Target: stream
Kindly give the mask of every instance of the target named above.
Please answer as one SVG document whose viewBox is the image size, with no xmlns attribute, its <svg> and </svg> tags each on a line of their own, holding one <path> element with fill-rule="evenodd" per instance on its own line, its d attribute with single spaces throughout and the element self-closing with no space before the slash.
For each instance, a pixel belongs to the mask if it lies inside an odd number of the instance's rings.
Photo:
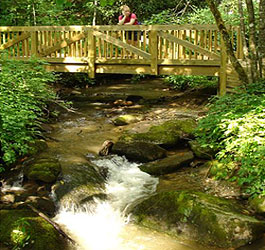
<svg viewBox="0 0 265 250">
<path fill-rule="evenodd" d="M 204 104 L 207 100 L 208 95 L 190 98 L 182 98 L 181 94 L 171 90 L 160 79 L 142 81 L 134 84 L 124 80 L 120 80 L 116 83 L 81 90 L 77 89 L 69 93 L 76 112 L 64 112 L 57 123 L 49 124 L 50 128 L 47 133 L 48 143 L 48 149 L 42 155 L 56 158 L 60 161 L 63 174 L 76 165 L 86 164 L 88 160 L 99 167 L 108 169 L 108 176 L 105 187 L 106 200 L 94 199 L 93 205 L 84 203 L 79 206 L 58 203 L 58 212 L 54 220 L 77 242 L 79 246 L 68 246 L 72 250 L 155 250 L 162 249 L 167 250 L 206 249 L 221 249 L 212 247 L 203 246 L 186 238 L 167 236 L 169 235 L 135 225 L 130 220 L 129 210 L 131 205 L 149 196 L 157 190 L 177 190 L 178 188 L 203 191 L 224 197 L 236 197 L 239 192 L 236 187 L 230 186 L 205 178 L 207 169 L 194 168 L 182 169 L 176 173 L 162 176 L 158 178 L 153 177 L 139 170 L 139 163 L 129 162 L 123 157 L 118 156 L 98 157 L 98 153 L 104 141 L 108 140 L 115 142 L 124 130 L 129 129 L 140 131 L 145 131 L 151 125 L 174 117 L 191 116 L 197 118 L 205 112 Z M 141 120 L 137 123 L 124 126 L 115 126 L 112 121 L 117 115 L 130 114 L 141 116 Z M 127 101 L 131 96 L 132 100 L 141 97 L 140 101 L 133 101 L 133 105 L 114 105 L 115 100 Z M 265 249 L 263 240 L 250 247 L 243 247 L 239 249 Z"/>
</svg>

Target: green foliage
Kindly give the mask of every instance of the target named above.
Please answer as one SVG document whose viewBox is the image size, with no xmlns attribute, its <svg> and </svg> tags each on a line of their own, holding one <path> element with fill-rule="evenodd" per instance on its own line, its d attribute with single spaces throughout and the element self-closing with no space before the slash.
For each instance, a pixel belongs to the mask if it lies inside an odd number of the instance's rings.
<svg viewBox="0 0 265 250">
<path fill-rule="evenodd" d="M 141 81 L 141 80 L 146 78 L 146 75 L 142 74 L 138 74 L 140 75 L 133 75 L 131 79 L 131 83 L 137 83 Z"/>
<path fill-rule="evenodd" d="M 56 99 L 55 95 L 47 85 L 47 83 L 54 81 L 54 76 L 51 72 L 46 72 L 43 66 L 44 63 L 35 59 L 26 62 L 4 59 L 3 55 L 0 64 L 2 64 L 2 69 L 0 73 L 0 141 L 2 160 L 6 165 L 14 162 L 18 156 L 25 155 L 29 149 L 28 143 L 33 141 L 34 137 L 40 134 L 39 127 L 42 120 L 43 111 L 46 107 L 47 102 Z"/>
<path fill-rule="evenodd" d="M 184 90 L 194 88 L 206 87 L 211 86 L 217 86 L 217 78 L 210 77 L 204 76 L 188 76 L 174 75 L 170 75 L 165 78 L 165 81 L 170 84 L 173 85 L 173 88 L 179 90 Z"/>
<path fill-rule="evenodd" d="M 180 19 L 175 13 L 170 10 L 163 10 L 163 11 L 157 14 L 152 14 L 152 15 L 146 22 L 145 20 L 145 24 L 176 24 L 180 23 Z"/>
<path fill-rule="evenodd" d="M 11 240 L 14 244 L 14 248 L 13 246 L 12 250 L 18 250 L 23 249 L 28 245 L 30 244 L 30 234 L 28 228 L 30 224 L 29 223 L 25 218 L 21 218 L 14 223 L 14 228 L 11 234 Z"/>
<path fill-rule="evenodd" d="M 218 178 L 225 178 L 236 182 L 252 195 L 259 194 L 265 195 L 265 89 L 265 81 L 249 85 L 246 91 L 241 90 L 237 93 L 214 99 L 211 105 L 208 113 L 206 117 L 200 120 L 197 132 L 197 139 L 202 146 L 207 146 L 218 152 L 216 157 L 223 165 L 223 170 L 216 174 Z"/>
</svg>

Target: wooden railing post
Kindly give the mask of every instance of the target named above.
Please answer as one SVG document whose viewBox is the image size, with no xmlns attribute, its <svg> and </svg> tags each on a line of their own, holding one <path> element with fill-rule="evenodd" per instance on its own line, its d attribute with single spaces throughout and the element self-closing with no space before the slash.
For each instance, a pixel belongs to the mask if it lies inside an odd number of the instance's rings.
<svg viewBox="0 0 265 250">
<path fill-rule="evenodd" d="M 92 27 L 87 30 L 88 46 L 88 55 L 87 59 L 88 65 L 88 74 L 91 79 L 95 78 L 95 37 L 93 32 L 93 28 Z"/>
<path fill-rule="evenodd" d="M 221 96 L 225 95 L 226 94 L 227 76 L 227 59 L 228 59 L 226 51 L 226 47 L 225 47 L 222 35 L 221 33 L 221 61 L 219 77 L 219 86 L 218 95 Z"/>
<path fill-rule="evenodd" d="M 151 71 L 152 75 L 158 75 L 158 43 L 157 30 L 154 30 L 152 24 L 151 26 L 149 38 L 150 39 L 149 42 L 151 58 Z"/>
<path fill-rule="evenodd" d="M 31 34 L 31 56 L 38 56 L 38 32 L 36 31 L 32 31 Z"/>
</svg>

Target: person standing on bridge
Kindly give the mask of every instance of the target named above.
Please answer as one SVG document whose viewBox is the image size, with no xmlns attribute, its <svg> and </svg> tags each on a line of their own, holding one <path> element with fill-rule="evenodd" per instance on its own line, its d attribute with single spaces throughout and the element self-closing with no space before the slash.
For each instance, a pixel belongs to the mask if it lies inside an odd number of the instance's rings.
<svg viewBox="0 0 265 250">
<path fill-rule="evenodd" d="M 122 5 L 124 6 L 121 6 L 122 15 L 120 15 L 118 19 L 119 19 L 118 25 L 138 25 L 139 23 L 137 19 L 137 18 L 136 14 L 132 13 L 131 14 L 130 8 L 126 5 Z M 137 31 L 131 32 L 133 31 L 128 31 L 125 33 L 126 41 L 128 38 L 128 42 L 136 47 L 138 38 Z"/>
</svg>

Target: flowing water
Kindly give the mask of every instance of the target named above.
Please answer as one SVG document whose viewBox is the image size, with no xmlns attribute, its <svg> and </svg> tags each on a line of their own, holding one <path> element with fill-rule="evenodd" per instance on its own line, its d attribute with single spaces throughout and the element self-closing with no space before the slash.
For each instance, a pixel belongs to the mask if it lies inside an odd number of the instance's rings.
<svg viewBox="0 0 265 250">
<path fill-rule="evenodd" d="M 79 245 L 69 247 L 75 250 L 156 250 L 217 249 L 217 248 L 203 246 L 185 239 L 171 237 L 165 234 L 137 226 L 130 222 L 130 210 L 131 206 L 153 193 L 158 188 L 162 190 L 177 189 L 173 184 L 180 182 L 180 186 L 186 183 L 191 183 L 188 189 L 204 190 L 207 185 L 199 185 L 204 174 L 184 172 L 179 176 L 173 175 L 167 175 L 159 180 L 139 170 L 137 163 L 129 162 L 124 158 L 116 156 L 103 158 L 95 157 L 104 141 L 110 140 L 115 142 L 124 129 L 131 126 L 119 127 L 114 126 L 110 119 L 119 114 L 130 113 L 143 115 L 145 119 L 139 126 L 143 129 L 149 120 L 163 119 L 167 111 L 172 116 L 176 115 L 171 111 L 176 109 L 177 104 L 152 106 L 146 111 L 145 107 L 138 105 L 134 107 L 114 107 L 111 102 L 106 103 L 81 101 L 73 103 L 77 109 L 77 113 L 65 113 L 60 121 L 52 125 L 53 131 L 46 135 L 50 138 L 48 151 L 44 152 L 44 156 L 51 155 L 59 160 L 62 166 L 62 172 L 65 172 L 76 164 L 86 164 L 88 159 L 101 168 L 108 168 L 108 175 L 105 192 L 107 196 L 106 200 L 95 200 L 93 205 L 83 204 L 78 207 L 58 203 L 59 209 L 55 219 Z M 113 85 L 108 88 L 112 95 L 123 96 L 137 94 L 143 96 L 147 94 L 149 101 L 172 95 L 162 84 L 151 82 L 145 84 L 137 85 L 125 84 Z M 103 95 L 108 87 L 99 87 L 93 89 L 89 95 L 95 97 L 99 93 Z M 192 109 L 189 113 L 197 115 L 201 110 Z M 178 108 L 178 112 L 188 111 L 184 106 Z M 227 193 L 232 196 L 234 191 Z"/>
</svg>

